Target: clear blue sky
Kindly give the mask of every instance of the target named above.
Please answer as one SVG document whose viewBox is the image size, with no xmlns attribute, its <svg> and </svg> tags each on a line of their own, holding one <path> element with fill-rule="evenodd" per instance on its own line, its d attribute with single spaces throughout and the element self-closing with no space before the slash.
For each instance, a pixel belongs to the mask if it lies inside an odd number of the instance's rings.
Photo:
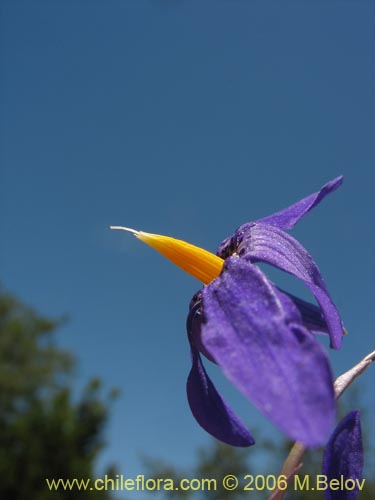
<svg viewBox="0 0 375 500">
<path fill-rule="evenodd" d="M 341 352 L 330 352 L 336 375 L 350 367 L 373 347 L 375 318 L 374 227 L 375 6 L 374 2 L 165 1 L 3 1 L 1 7 L 1 279 L 5 287 L 44 314 L 55 317 L 68 312 L 71 321 L 58 333 L 58 344 L 73 351 L 79 360 L 78 387 L 91 375 L 99 375 L 107 386 L 118 385 L 124 393 L 115 405 L 107 434 L 108 445 L 100 463 L 117 462 L 119 471 L 129 476 L 144 472 L 139 460 L 140 452 L 182 465 L 192 463 L 195 448 L 210 441 L 189 413 L 184 386 L 190 365 L 185 323 L 188 303 L 200 284 L 126 233 L 108 231 L 111 223 L 179 237 L 214 251 L 219 243 L 241 223 L 267 215 L 312 192 L 334 176 L 345 174 L 344 185 L 298 225 L 294 233 L 317 260 L 349 332 Z M 271 436 L 279 435 L 215 370 L 209 371 L 242 418 Z M 301 285 L 276 275 L 291 290 L 309 297 Z M 363 386 L 368 388 L 374 373 L 363 376 Z M 370 406 L 370 390 L 366 390 L 365 403 Z"/>
</svg>

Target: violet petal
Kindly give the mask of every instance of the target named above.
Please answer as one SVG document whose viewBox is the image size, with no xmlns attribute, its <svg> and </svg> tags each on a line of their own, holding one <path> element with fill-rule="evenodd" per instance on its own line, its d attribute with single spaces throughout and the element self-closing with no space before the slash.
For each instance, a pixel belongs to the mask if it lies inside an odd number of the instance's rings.
<svg viewBox="0 0 375 500">
<path fill-rule="evenodd" d="M 192 367 L 187 382 L 187 391 L 188 401 L 192 412 L 198 423 L 209 433 L 216 438 L 230 445 L 241 447 L 245 447 L 253 445 L 255 441 L 244 424 L 227 404 L 217 391 L 207 374 L 205 370 L 197 350 L 192 346 Z"/>
<path fill-rule="evenodd" d="M 300 279 L 308 286 L 318 302 L 320 306 L 329 331 L 331 343 L 331 347 L 337 349 L 341 346 L 343 331 L 343 326 L 338 312 L 336 307 L 331 299 L 318 267 L 310 255 L 302 245 L 292 236 L 277 228 L 264 223 L 255 223 L 248 226 L 243 234 L 241 243 L 239 244 L 238 251 L 239 255 L 254 262 L 259 261 L 267 263 L 287 272 Z"/>
<path fill-rule="evenodd" d="M 299 311 L 301 315 L 303 324 L 307 329 L 314 333 L 318 333 L 327 334 L 329 333 L 327 324 L 324 318 L 321 308 L 316 305 L 303 300 L 283 290 L 280 289 L 278 290 L 287 295 L 293 302 Z"/>
<path fill-rule="evenodd" d="M 354 500 L 358 497 L 359 490 L 357 481 L 361 481 L 363 465 L 363 450 L 360 420 L 360 412 L 357 410 L 350 413 L 340 421 L 333 433 L 327 445 L 324 453 L 322 471 L 329 483 L 333 479 L 339 479 L 343 476 L 345 480 L 351 479 L 356 486 L 352 491 L 348 488 L 330 489 L 325 490 L 324 495 L 327 500 Z"/>
<path fill-rule="evenodd" d="M 325 443 L 331 431 L 335 417 L 335 406 L 332 375 L 325 351 L 311 334 L 299 323 L 288 323 L 286 311 L 273 286 L 259 269 L 251 263 L 237 257 L 231 257 L 226 260 L 222 274 L 202 290 L 204 320 L 201 325 L 201 340 L 207 350 L 216 361 L 233 384 L 246 396 L 268 417 L 293 440 L 298 440 L 309 447 L 319 446 Z"/>
<path fill-rule="evenodd" d="M 258 222 L 266 223 L 284 230 L 293 228 L 296 223 L 305 215 L 316 206 L 329 194 L 336 190 L 343 182 L 343 177 L 339 176 L 324 185 L 319 191 L 308 196 L 290 206 L 267 217 L 258 220 Z"/>
</svg>

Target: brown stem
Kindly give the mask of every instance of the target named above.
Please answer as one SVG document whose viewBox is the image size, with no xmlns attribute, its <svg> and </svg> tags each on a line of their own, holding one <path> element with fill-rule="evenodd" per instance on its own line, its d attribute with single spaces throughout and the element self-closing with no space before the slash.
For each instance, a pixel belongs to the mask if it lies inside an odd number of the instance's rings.
<svg viewBox="0 0 375 500">
<path fill-rule="evenodd" d="M 284 463 L 282 468 L 278 476 L 285 476 L 288 484 L 297 471 L 301 468 L 302 465 L 301 460 L 306 449 L 303 444 L 297 441 L 294 444 L 290 451 L 288 456 Z M 282 500 L 285 494 L 286 490 L 275 489 L 269 498 L 269 500 Z"/>
</svg>

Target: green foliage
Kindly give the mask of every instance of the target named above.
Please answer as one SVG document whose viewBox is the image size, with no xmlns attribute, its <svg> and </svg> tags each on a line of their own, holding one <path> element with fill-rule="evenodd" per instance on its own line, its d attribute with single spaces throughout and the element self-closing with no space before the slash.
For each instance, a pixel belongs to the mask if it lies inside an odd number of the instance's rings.
<svg viewBox="0 0 375 500">
<path fill-rule="evenodd" d="M 61 322 L 43 318 L 11 296 L 0 292 L 0 497 L 9 500 L 32 500 L 90 498 L 110 499 L 106 492 L 67 490 L 49 491 L 45 479 L 62 478 L 94 478 L 94 463 L 103 446 L 103 431 L 107 421 L 111 396 L 103 399 L 100 379 L 91 379 L 79 397 L 74 398 L 70 387 L 74 358 L 68 353 L 63 351 L 54 344 L 54 332 Z"/>
</svg>

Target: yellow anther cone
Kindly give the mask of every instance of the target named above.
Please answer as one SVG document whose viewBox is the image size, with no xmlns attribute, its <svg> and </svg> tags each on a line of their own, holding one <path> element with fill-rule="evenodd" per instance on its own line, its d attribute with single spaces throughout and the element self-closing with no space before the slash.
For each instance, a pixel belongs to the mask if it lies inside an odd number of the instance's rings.
<svg viewBox="0 0 375 500">
<path fill-rule="evenodd" d="M 139 239 L 153 248 L 186 272 L 190 274 L 205 284 L 207 284 L 220 275 L 223 266 L 224 260 L 212 253 L 206 250 L 181 240 L 166 236 L 148 233 L 120 226 L 111 226 L 111 229 L 119 229 L 131 232 Z"/>
</svg>

